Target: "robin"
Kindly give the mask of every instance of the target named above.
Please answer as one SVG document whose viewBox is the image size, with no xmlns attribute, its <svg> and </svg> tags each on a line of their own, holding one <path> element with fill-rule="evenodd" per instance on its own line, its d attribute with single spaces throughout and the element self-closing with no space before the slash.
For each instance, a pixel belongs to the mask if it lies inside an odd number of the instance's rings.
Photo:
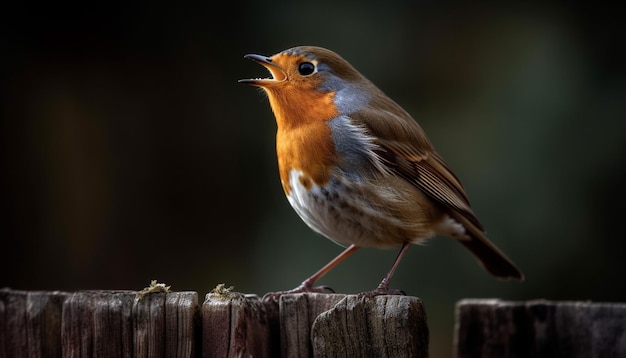
<svg viewBox="0 0 626 358">
<path fill-rule="evenodd" d="M 346 248 L 343 252 L 296 288 L 287 292 L 323 292 L 327 287 L 313 287 L 314 283 L 344 259 L 362 247 L 382 248 L 400 247 L 399 253 L 385 277 L 371 295 L 404 294 L 398 290 L 390 289 L 389 281 L 411 244 L 417 244 L 438 234 L 455 239 L 469 250 L 488 272 L 499 278 L 523 280 L 523 274 L 485 235 L 483 227 L 473 212 L 461 182 L 437 153 L 423 130 L 409 114 L 339 55 L 325 48 L 303 46 L 288 49 L 269 57 L 253 54 L 244 56 L 268 68 L 272 78 L 243 79 L 239 82 L 262 88 L 266 92 L 277 123 L 276 148 L 281 183 L 289 203 L 305 223 L 313 230 Z"/>
</svg>

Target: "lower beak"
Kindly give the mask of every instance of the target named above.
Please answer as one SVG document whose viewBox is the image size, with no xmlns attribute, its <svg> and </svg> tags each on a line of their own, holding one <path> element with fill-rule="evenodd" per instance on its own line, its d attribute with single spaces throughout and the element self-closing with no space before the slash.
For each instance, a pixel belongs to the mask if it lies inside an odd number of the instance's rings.
<svg viewBox="0 0 626 358">
<path fill-rule="evenodd" d="M 249 59 L 250 59 L 262 65 L 268 69 L 272 76 L 272 78 L 265 78 L 243 79 L 239 80 L 238 82 L 261 87 L 275 83 L 282 82 L 286 80 L 287 76 L 284 70 L 274 63 L 270 57 L 254 54 L 248 54 L 243 57 Z"/>
</svg>

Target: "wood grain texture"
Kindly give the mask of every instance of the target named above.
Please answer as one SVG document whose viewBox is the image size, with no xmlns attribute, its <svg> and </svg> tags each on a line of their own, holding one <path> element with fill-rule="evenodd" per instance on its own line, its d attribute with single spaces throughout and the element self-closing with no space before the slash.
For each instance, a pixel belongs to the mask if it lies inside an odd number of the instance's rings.
<svg viewBox="0 0 626 358">
<path fill-rule="evenodd" d="M 498 300 L 467 299 L 457 302 L 456 313 L 455 346 L 456 356 L 460 358 L 487 357 L 626 357 L 626 303 L 605 303 L 534 300 L 522 302 L 510 302 Z"/>
<path fill-rule="evenodd" d="M 179 292 L 176 294 L 167 293 L 165 302 L 166 324 L 165 340 L 168 342 L 165 353 L 166 357 L 195 357 L 197 352 L 199 352 L 200 322 L 200 313 L 198 303 L 198 296 L 196 292 Z"/>
<path fill-rule="evenodd" d="M 345 356 L 349 355 L 391 357 L 398 356 L 426 357 L 428 338 L 425 319 L 419 299 L 402 296 L 382 296 L 371 299 L 363 299 L 353 295 L 304 293 L 283 295 L 273 300 L 261 300 L 257 295 L 246 295 L 223 288 L 218 294 L 210 293 L 200 307 L 196 292 L 166 292 L 162 290 L 122 291 L 79 291 L 74 293 L 0 290 L 0 357 L 196 357 L 277 357 Z M 414 349 L 422 349 L 422 355 L 415 353 Z"/>
<path fill-rule="evenodd" d="M 168 356 L 193 357 L 196 349 L 196 324 L 198 312 L 197 303 L 197 292 L 152 293 L 137 300 L 135 291 L 81 291 L 73 294 L 68 298 L 63 307 L 61 334 L 63 357 L 163 357 Z"/>
<path fill-rule="evenodd" d="M 49 292 L 39 291 L 15 291 L 3 288 L 0 292 L 0 357 L 61 357 L 61 315 L 63 302 L 69 297 L 68 293 L 56 291 Z"/>
<path fill-rule="evenodd" d="M 372 298 L 365 298 L 354 295 L 349 295 L 336 304 L 333 308 L 319 315 L 313 324 L 312 331 L 313 352 L 315 357 L 428 357 L 428 331 L 425 311 L 421 301 L 415 297 L 401 296 L 379 296 Z"/>
<path fill-rule="evenodd" d="M 140 300 L 135 300 L 133 308 L 134 354 L 135 357 L 144 358 L 156 358 L 165 356 L 165 297 L 168 293 L 154 293 L 146 296 Z"/>
<path fill-rule="evenodd" d="M 287 294 L 280 297 L 278 302 L 280 315 L 280 335 L 281 357 L 309 357 L 313 356 L 313 349 L 311 343 L 311 329 L 316 318 L 322 313 L 330 309 L 347 295 L 339 294 L 300 293 L 298 294 Z"/>
<path fill-rule="evenodd" d="M 203 357 L 271 357 L 275 356 L 275 350 L 272 346 L 268 316 L 263 303 L 256 295 L 246 295 L 233 293 L 226 297 L 216 297 L 209 294 L 202 306 L 202 324 L 203 330 L 202 347 Z"/>
</svg>

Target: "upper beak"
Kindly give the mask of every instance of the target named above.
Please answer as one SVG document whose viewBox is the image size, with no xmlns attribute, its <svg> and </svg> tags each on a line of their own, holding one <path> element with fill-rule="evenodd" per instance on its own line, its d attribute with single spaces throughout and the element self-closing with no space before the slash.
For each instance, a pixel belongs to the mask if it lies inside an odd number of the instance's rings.
<svg viewBox="0 0 626 358">
<path fill-rule="evenodd" d="M 248 54 L 243 57 L 249 59 L 250 59 L 264 66 L 271 72 L 272 78 L 265 78 L 243 79 L 239 80 L 238 82 L 262 87 L 269 84 L 279 82 L 285 81 L 287 78 L 285 71 L 275 64 L 270 57 L 254 54 Z"/>
</svg>

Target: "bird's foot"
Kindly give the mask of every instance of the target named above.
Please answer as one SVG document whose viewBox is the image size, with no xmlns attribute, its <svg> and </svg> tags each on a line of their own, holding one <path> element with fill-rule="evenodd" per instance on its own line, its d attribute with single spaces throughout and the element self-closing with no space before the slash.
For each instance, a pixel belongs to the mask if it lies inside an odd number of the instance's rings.
<svg viewBox="0 0 626 358">
<path fill-rule="evenodd" d="M 358 296 L 360 298 L 372 298 L 377 296 L 388 295 L 405 295 L 407 294 L 403 291 L 398 289 L 393 289 L 389 288 L 388 284 L 385 284 L 385 282 L 382 282 L 375 290 L 359 293 Z"/>
<path fill-rule="evenodd" d="M 266 293 L 261 300 L 266 301 L 277 301 L 281 296 L 286 294 L 305 293 L 336 293 L 333 289 L 327 286 L 318 286 L 314 287 L 310 284 L 304 282 L 296 288 L 290 290 L 284 291 Z"/>
</svg>

